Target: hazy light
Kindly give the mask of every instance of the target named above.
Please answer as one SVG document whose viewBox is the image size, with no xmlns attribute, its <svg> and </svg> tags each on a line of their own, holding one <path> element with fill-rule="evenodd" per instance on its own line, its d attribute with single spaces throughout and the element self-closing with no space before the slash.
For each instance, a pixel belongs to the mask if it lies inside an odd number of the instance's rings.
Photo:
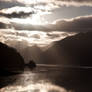
<svg viewBox="0 0 92 92">
<path fill-rule="evenodd" d="M 1 29 L 0 34 L 0 41 L 12 46 L 17 44 L 18 41 L 21 45 L 22 44 L 26 43 L 26 45 L 30 46 L 37 45 L 43 47 L 47 46 L 53 42 L 56 41 L 60 40 L 68 36 L 76 34 L 74 33 L 60 32 L 52 31 L 54 32 L 49 32 L 35 31 L 22 30 L 22 31 L 11 29 Z"/>
<path fill-rule="evenodd" d="M 13 12 L 17 12 L 18 13 L 22 11 L 26 13 L 29 12 L 35 11 L 33 8 L 29 7 L 21 7 L 17 6 L 15 7 L 9 8 L 0 10 L 1 13 L 11 14 Z"/>
<path fill-rule="evenodd" d="M 31 4 L 44 3 L 53 2 L 55 0 L 16 0 L 19 2 L 26 4 Z"/>
<path fill-rule="evenodd" d="M 33 14 L 31 17 L 19 19 L 20 18 L 13 18 L 12 17 L 11 22 L 14 22 L 22 24 L 26 24 L 39 25 L 43 25 L 49 23 L 40 15 L 42 14 L 37 13 L 39 14 Z"/>
<path fill-rule="evenodd" d="M 24 73 L 23 75 L 21 74 L 22 75 L 17 78 L 19 78 L 14 84 L 16 85 L 10 85 L 1 89 L 0 88 L 0 92 L 66 92 L 68 91 L 64 88 L 54 84 L 52 84 L 50 80 L 44 78 L 44 81 L 43 79 L 38 81 L 35 81 L 36 76 L 40 76 L 35 73 L 31 73 L 30 71 L 30 74 L 28 70 L 28 72 L 26 71 L 27 72 L 25 73 L 29 73 L 27 74 Z"/>
<path fill-rule="evenodd" d="M 1 89 L 1 92 L 4 92 L 5 90 L 6 92 L 11 92 L 12 91 L 12 92 L 22 92 L 23 91 L 23 92 L 25 91 L 25 92 L 53 92 L 54 91 L 54 92 L 68 92 L 62 87 L 57 86 L 50 83 L 43 83 L 43 84 L 37 83 L 37 84 L 30 84 L 24 87 L 23 86 L 10 86 L 10 87 L 6 87 L 6 88 Z M 7 91 L 6 91 L 7 90 Z"/>
</svg>

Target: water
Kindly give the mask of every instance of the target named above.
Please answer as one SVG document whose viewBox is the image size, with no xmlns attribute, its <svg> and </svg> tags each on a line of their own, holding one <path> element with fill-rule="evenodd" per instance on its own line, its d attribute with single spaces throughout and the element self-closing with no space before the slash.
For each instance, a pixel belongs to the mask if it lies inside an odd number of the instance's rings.
<svg viewBox="0 0 92 92">
<path fill-rule="evenodd" d="M 67 67 L 53 66 L 49 66 L 42 65 L 38 66 L 36 69 L 32 70 L 28 69 L 30 68 L 25 68 L 25 71 L 21 74 L 5 77 L 0 77 L 0 86 L 2 86 L 2 89 L 1 87 L 0 92 L 92 92 L 92 70 L 91 68 L 87 68 Z"/>
</svg>

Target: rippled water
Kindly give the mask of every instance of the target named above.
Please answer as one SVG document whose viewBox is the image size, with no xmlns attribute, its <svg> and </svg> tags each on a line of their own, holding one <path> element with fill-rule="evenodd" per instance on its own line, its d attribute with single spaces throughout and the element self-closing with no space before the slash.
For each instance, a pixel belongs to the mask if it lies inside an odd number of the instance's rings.
<svg viewBox="0 0 92 92">
<path fill-rule="evenodd" d="M 92 92 L 92 78 L 91 74 L 92 76 L 92 70 L 90 69 L 86 69 L 76 68 L 72 67 L 74 68 L 67 68 L 55 66 L 39 66 L 34 70 L 33 71 L 28 68 L 25 68 L 25 69 L 24 73 L 17 75 L 5 77 L 0 77 L 0 83 L 3 87 L 0 90 L 0 92 Z"/>
</svg>

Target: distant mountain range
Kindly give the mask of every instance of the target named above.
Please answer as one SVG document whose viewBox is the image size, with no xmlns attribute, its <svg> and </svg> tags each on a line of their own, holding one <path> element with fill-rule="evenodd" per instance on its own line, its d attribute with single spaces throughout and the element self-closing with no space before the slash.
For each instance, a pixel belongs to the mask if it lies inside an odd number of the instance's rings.
<svg viewBox="0 0 92 92">
<path fill-rule="evenodd" d="M 80 33 L 74 36 L 67 37 L 64 39 L 53 43 L 52 47 L 51 47 L 46 51 L 43 53 L 47 56 L 44 57 L 48 57 L 44 60 L 46 60 L 46 63 L 50 63 L 51 62 L 56 64 L 59 63 L 57 64 L 71 65 L 86 66 L 92 66 L 92 32 L 88 32 L 86 33 Z"/>
<path fill-rule="evenodd" d="M 31 59 L 32 59 L 37 63 L 50 64 L 54 64 L 69 65 L 85 66 L 92 66 L 92 32 L 87 32 L 85 33 L 79 33 L 73 36 L 66 37 L 65 39 L 58 41 L 54 42 L 51 47 L 49 47 L 46 51 L 42 51 L 39 47 L 35 46 L 31 47 L 27 47 L 23 49 L 19 50 L 19 51 L 24 58 L 25 60 L 25 62 L 27 62 Z"/>
</svg>

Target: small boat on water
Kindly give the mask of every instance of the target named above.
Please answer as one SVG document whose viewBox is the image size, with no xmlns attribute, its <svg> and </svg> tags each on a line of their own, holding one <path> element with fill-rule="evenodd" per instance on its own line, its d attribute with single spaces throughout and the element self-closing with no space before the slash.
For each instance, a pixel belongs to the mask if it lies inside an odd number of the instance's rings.
<svg viewBox="0 0 92 92">
<path fill-rule="evenodd" d="M 27 66 L 31 69 L 37 68 L 36 67 L 36 63 L 32 60 L 30 60 L 28 64 L 25 65 Z"/>
</svg>

